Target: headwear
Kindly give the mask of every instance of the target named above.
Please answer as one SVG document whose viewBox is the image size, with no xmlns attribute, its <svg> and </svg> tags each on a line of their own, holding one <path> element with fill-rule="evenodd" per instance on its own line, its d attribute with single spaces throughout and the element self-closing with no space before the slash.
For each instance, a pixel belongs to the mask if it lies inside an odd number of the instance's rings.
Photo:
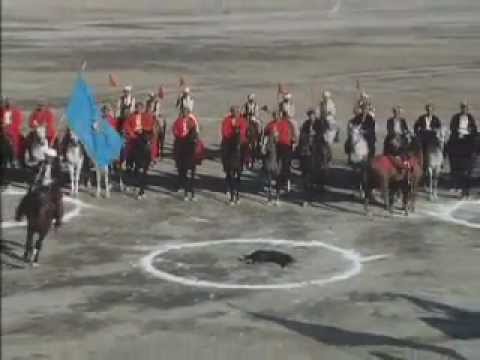
<svg viewBox="0 0 480 360">
<path fill-rule="evenodd" d="M 184 94 L 189 94 L 190 92 L 190 88 L 189 87 L 185 87 L 183 91 Z"/>
<path fill-rule="evenodd" d="M 284 99 L 286 100 L 290 100 L 292 98 L 292 94 L 291 93 L 287 93 L 284 95 Z"/>
<path fill-rule="evenodd" d="M 133 91 L 132 90 L 132 86 L 130 85 L 126 85 L 128 86 L 125 86 L 123 90 L 129 92 Z"/>
<path fill-rule="evenodd" d="M 247 98 L 249 100 L 254 100 L 255 99 L 255 95 L 256 94 L 252 93 L 248 95 Z"/>
<path fill-rule="evenodd" d="M 45 151 L 45 155 L 49 157 L 57 157 L 57 151 L 55 149 L 51 148 L 47 148 Z"/>
<path fill-rule="evenodd" d="M 307 109 L 306 113 L 308 116 L 312 114 L 315 114 L 315 109 L 311 107 Z"/>
<path fill-rule="evenodd" d="M 465 99 L 461 101 L 460 104 L 461 107 L 468 107 L 468 103 Z"/>
<path fill-rule="evenodd" d="M 152 98 L 156 95 L 152 92 L 150 92 L 146 95 L 150 98 Z"/>
<path fill-rule="evenodd" d="M 323 92 L 323 97 L 326 98 L 330 98 L 331 96 L 331 92 L 327 90 Z"/>
</svg>

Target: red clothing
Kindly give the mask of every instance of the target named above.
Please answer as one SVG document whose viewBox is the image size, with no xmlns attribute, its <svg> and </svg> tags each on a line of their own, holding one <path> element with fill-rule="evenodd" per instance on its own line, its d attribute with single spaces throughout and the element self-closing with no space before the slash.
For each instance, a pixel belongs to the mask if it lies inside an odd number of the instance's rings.
<svg viewBox="0 0 480 360">
<path fill-rule="evenodd" d="M 177 118 L 173 125 L 172 132 L 173 130 L 173 135 L 177 138 L 183 139 L 187 137 L 189 133 L 193 128 L 197 128 L 198 131 L 198 121 L 196 117 L 192 114 L 189 114 L 189 115 L 182 117 Z"/>
<path fill-rule="evenodd" d="M 109 123 L 112 128 L 118 131 L 119 122 L 117 118 L 116 118 L 111 114 L 107 114 L 107 116 L 103 118 Z"/>
<path fill-rule="evenodd" d="M 248 137 L 247 137 L 249 125 L 247 121 L 243 116 L 236 118 L 229 114 L 223 121 L 221 130 L 222 140 L 228 140 L 233 137 L 235 133 L 235 129 L 238 127 L 240 131 L 241 142 L 244 144 L 248 142 Z"/>
<path fill-rule="evenodd" d="M 128 139 L 136 138 L 138 133 L 142 131 L 151 132 L 155 131 L 155 121 L 153 117 L 150 113 L 144 113 L 134 113 L 130 115 L 124 124 L 124 128 L 125 134 Z"/>
<path fill-rule="evenodd" d="M 22 134 L 22 130 L 24 118 L 23 113 L 21 110 L 15 107 L 0 107 L 0 124 L 4 129 L 6 135 L 9 136 L 13 144 L 15 156 L 18 158 L 22 155 L 23 152 L 24 138 Z"/>
<path fill-rule="evenodd" d="M 39 126 L 46 126 L 47 130 L 47 137 L 50 145 L 52 145 L 55 140 L 57 136 L 57 121 L 55 116 L 52 110 L 48 108 L 41 109 L 37 109 L 31 114 L 29 123 L 29 127 L 33 130 Z"/>
<path fill-rule="evenodd" d="M 283 145 L 287 145 L 291 146 L 295 141 L 295 136 L 294 129 L 292 124 L 287 118 L 275 121 L 271 121 L 265 128 L 265 134 L 268 135 L 274 130 L 278 133 L 278 143 Z"/>
<path fill-rule="evenodd" d="M 157 130 L 155 125 L 156 123 L 152 114 L 144 112 L 142 113 L 137 113 L 135 112 L 128 117 L 124 124 L 124 130 L 127 141 L 126 151 L 128 155 L 131 151 L 135 141 L 139 133 L 143 131 L 147 132 L 151 132 L 156 136 Z M 158 144 L 157 141 L 153 141 L 151 151 L 152 149 L 152 159 L 158 158 L 159 154 Z"/>
</svg>

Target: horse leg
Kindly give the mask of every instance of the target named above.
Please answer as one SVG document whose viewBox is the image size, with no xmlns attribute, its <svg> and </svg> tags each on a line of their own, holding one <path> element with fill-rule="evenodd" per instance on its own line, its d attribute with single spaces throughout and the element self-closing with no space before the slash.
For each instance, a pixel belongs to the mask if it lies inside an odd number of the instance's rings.
<svg viewBox="0 0 480 360">
<path fill-rule="evenodd" d="M 385 208 L 386 212 L 387 211 L 391 214 L 393 213 L 393 209 L 392 204 L 390 201 L 390 190 L 389 181 L 387 177 L 384 177 L 382 184 L 382 190 L 384 198 Z"/>
<path fill-rule="evenodd" d="M 276 199 L 275 200 L 275 205 L 278 206 L 280 205 L 280 181 L 278 181 L 278 176 L 277 179 L 275 186 Z"/>
<path fill-rule="evenodd" d="M 232 203 L 233 201 L 233 192 L 232 188 L 231 175 L 230 171 L 227 170 L 226 172 L 225 179 L 225 196 L 227 204 L 228 202 Z"/>
<path fill-rule="evenodd" d="M 96 197 L 99 198 L 101 194 L 101 171 L 99 167 L 97 166 L 95 167 L 96 177 Z"/>
<path fill-rule="evenodd" d="M 235 198 L 235 202 L 238 204 L 240 201 L 239 195 L 240 191 L 241 183 L 241 171 L 237 171 L 236 176 L 236 181 Z"/>
<path fill-rule="evenodd" d="M 138 198 L 140 199 L 144 197 L 145 189 L 146 179 L 148 168 L 148 167 L 149 166 L 145 165 L 140 176 L 139 181 L 139 189 Z"/>
<path fill-rule="evenodd" d="M 107 164 L 104 169 L 104 176 L 105 194 L 106 198 L 110 198 L 111 194 L 110 191 L 109 174 L 109 167 Z"/>
<path fill-rule="evenodd" d="M 33 238 L 34 234 L 32 230 L 33 229 L 28 228 L 27 231 L 26 243 L 25 245 L 24 260 L 25 262 L 30 263 L 31 261 L 31 255 L 33 251 Z"/>
<path fill-rule="evenodd" d="M 68 166 L 69 175 L 70 179 L 70 191 L 71 195 L 74 195 L 75 193 L 75 169 L 73 165 L 69 163 Z"/>
<path fill-rule="evenodd" d="M 34 255 L 33 265 L 36 266 L 38 266 L 39 254 L 41 250 L 43 244 L 43 240 L 44 240 L 46 236 L 46 232 L 41 232 L 43 233 L 39 234 L 39 237 L 35 244 Z"/>
<path fill-rule="evenodd" d="M 434 194 L 433 189 L 434 183 L 433 185 L 434 177 L 434 170 L 430 165 L 427 169 L 428 175 L 428 190 L 430 202 L 434 200 Z"/>
<path fill-rule="evenodd" d="M 195 195 L 195 180 L 196 168 L 194 165 L 193 167 L 190 172 L 191 172 L 190 182 L 190 186 L 191 200 L 194 201 L 196 200 Z"/>
</svg>

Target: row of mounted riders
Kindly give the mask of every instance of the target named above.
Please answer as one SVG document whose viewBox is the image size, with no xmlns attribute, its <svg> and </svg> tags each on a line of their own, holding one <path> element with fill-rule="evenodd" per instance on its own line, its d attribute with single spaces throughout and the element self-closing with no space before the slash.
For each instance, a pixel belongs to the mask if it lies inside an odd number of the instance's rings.
<svg viewBox="0 0 480 360">
<path fill-rule="evenodd" d="M 332 139 L 338 140 L 338 129 L 323 117 L 318 118 L 318 113 L 312 110 L 307 112 L 308 117 L 297 136 L 296 124 L 287 112 L 273 113 L 274 119 L 263 129 L 259 122 L 242 115 L 237 107 L 232 107 L 228 116 L 223 120 L 221 130 L 222 137 L 221 158 L 226 177 L 226 192 L 230 196 L 229 201 L 235 204 L 239 199 L 241 174 L 245 166 L 252 168 L 256 160 L 261 159 L 267 180 L 269 202 L 274 198 L 278 203 L 281 187 L 286 186 L 289 190 L 291 162 L 296 157 L 299 161 L 306 195 L 305 203 L 310 202 L 315 186 L 323 187 L 332 158 L 331 151 Z M 439 119 L 432 112 L 431 106 L 427 106 L 427 112 L 418 119 L 415 125 L 414 136 L 410 133 L 406 121 L 400 117 L 399 110 L 395 107 L 393 117 L 387 121 L 387 135 L 384 146 L 384 154 L 375 157 L 375 120 L 366 107 L 349 121 L 345 151 L 348 155 L 349 162 L 359 175 L 360 190 L 367 208 L 372 188 L 377 187 L 383 191 L 386 209 L 392 211 L 392 197 L 398 190 L 403 189 L 404 211 L 413 210 L 416 187 L 426 171 L 431 197 L 436 198 L 438 178 L 443 162 L 445 135 Z M 149 121 L 139 107 L 133 115 L 139 114 L 139 123 L 132 122 L 123 127 L 127 140 L 126 150 L 114 168 L 121 173 L 119 164 L 126 163 L 127 170 L 143 170 L 139 180 L 139 197 L 144 195 L 145 177 L 150 166 L 164 144 L 166 124 Z M 205 147 L 199 137 L 198 119 L 189 111 L 185 111 L 175 122 L 172 128 L 175 139 L 173 152 L 178 172 L 178 189 L 184 189 L 186 199 L 193 199 L 195 171 L 205 155 Z M 472 157 L 478 150 L 478 139 L 475 121 L 462 103 L 461 112 L 452 119 L 450 139 L 448 149 L 453 178 L 465 196 L 469 194 Z M 35 146 L 49 137 L 49 132 L 32 131 L 26 138 L 25 155 L 26 162 L 35 164 Z M 54 140 L 53 145 L 65 157 L 68 147 L 82 146 L 68 130 L 62 141 Z M 8 144 L 8 136 L 2 133 L 2 144 Z M 7 153 L 2 145 L 2 157 Z"/>
</svg>

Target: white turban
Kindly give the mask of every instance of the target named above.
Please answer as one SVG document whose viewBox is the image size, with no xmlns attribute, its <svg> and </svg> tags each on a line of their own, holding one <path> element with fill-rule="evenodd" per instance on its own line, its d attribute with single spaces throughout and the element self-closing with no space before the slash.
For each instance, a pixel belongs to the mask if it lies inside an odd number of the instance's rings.
<svg viewBox="0 0 480 360">
<path fill-rule="evenodd" d="M 128 85 L 124 87 L 124 91 L 131 92 L 132 90 L 132 86 L 130 85 Z"/>
</svg>

